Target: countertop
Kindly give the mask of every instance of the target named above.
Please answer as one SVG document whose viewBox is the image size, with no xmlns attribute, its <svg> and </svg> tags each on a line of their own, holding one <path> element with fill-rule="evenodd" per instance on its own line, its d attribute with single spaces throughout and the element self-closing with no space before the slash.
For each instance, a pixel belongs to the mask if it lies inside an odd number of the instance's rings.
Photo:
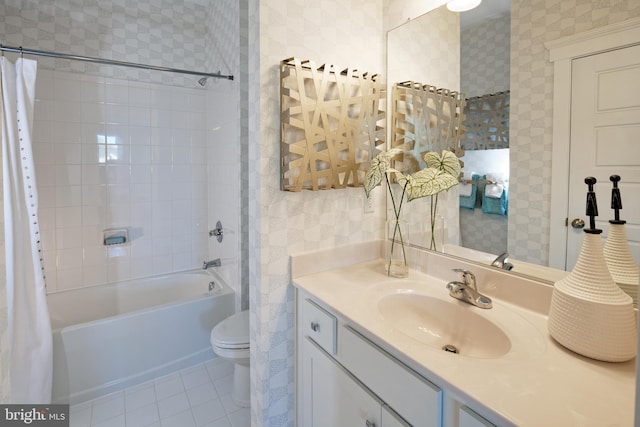
<svg viewBox="0 0 640 427">
<path fill-rule="evenodd" d="M 333 311 L 390 353 L 441 387 L 448 389 L 469 403 L 486 407 L 494 422 L 525 426 L 633 426 L 634 420 L 636 359 L 622 363 L 606 363 L 583 357 L 566 349 L 554 341 L 547 332 L 547 316 L 538 310 L 532 310 L 502 299 L 479 286 L 482 292 L 493 298 L 495 309 L 515 312 L 537 331 L 532 337 L 520 337 L 532 341 L 536 351 L 500 358 L 477 358 L 447 353 L 419 342 L 397 331 L 377 312 L 376 297 L 384 287 L 400 289 L 406 284 L 449 295 L 445 288 L 447 280 L 412 269 L 407 279 L 392 279 L 383 274 L 383 260 L 376 259 L 348 265 L 339 265 L 323 271 L 319 267 L 306 271 L 297 267 L 293 277 L 294 286 L 307 292 L 320 303 Z"/>
</svg>

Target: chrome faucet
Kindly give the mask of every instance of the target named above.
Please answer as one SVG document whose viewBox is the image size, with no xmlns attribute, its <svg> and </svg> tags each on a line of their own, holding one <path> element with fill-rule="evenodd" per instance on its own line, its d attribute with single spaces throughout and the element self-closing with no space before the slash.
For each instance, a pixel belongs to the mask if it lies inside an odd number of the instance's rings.
<svg viewBox="0 0 640 427">
<path fill-rule="evenodd" d="M 205 270 L 211 267 L 219 267 L 221 266 L 221 262 L 220 258 L 215 259 L 210 261 L 204 261 L 203 263 L 203 267 L 201 267 Z"/>
<path fill-rule="evenodd" d="M 477 288 L 475 275 L 471 271 L 463 269 L 457 269 L 457 268 L 452 271 L 462 273 L 462 281 L 455 281 L 449 282 L 446 286 L 450 292 L 450 296 L 483 309 L 487 309 L 492 308 L 492 302 L 490 298 L 479 293 Z"/>
<path fill-rule="evenodd" d="M 502 269 L 507 270 L 507 271 L 512 269 L 513 268 L 513 264 L 509 262 L 507 262 L 507 258 L 509 257 L 509 253 L 505 252 L 501 254 L 490 264 L 493 266 Z"/>
</svg>

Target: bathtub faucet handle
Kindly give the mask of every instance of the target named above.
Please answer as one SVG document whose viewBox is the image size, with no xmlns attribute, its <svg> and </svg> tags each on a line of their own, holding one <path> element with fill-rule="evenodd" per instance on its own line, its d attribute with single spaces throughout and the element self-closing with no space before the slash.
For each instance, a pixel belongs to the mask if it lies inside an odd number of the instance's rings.
<svg viewBox="0 0 640 427">
<path fill-rule="evenodd" d="M 222 221 L 217 221 L 216 226 L 215 228 L 209 231 L 209 237 L 216 237 L 216 238 L 218 242 L 222 242 L 223 238 L 223 228 L 221 222 Z"/>
<path fill-rule="evenodd" d="M 211 267 L 219 267 L 221 266 L 221 262 L 220 258 L 215 259 L 210 261 L 204 261 L 203 263 L 203 267 L 201 267 L 205 270 Z"/>
</svg>

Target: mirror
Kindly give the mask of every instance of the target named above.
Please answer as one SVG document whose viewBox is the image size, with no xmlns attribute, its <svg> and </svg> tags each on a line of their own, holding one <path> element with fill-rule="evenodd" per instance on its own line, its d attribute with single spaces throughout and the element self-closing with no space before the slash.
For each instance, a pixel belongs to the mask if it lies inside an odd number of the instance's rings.
<svg viewBox="0 0 640 427">
<path fill-rule="evenodd" d="M 508 91 L 510 87 L 510 0 L 483 1 L 477 9 L 459 14 L 451 12 L 442 6 L 414 19 L 410 20 L 387 33 L 387 80 L 389 85 L 410 80 L 452 90 L 461 91 L 468 98 Z M 445 252 L 487 265 L 500 254 L 508 251 L 508 208 L 505 215 L 484 213 L 478 203 L 474 203 L 473 209 L 456 209 L 455 214 L 446 209 L 445 220 L 448 225 Z M 467 150 L 462 159 L 470 179 L 473 172 L 482 177 L 489 173 L 502 178 L 505 190 L 509 191 L 509 147 L 485 150 Z M 565 275 L 563 271 L 538 267 L 545 263 L 522 259 L 512 272 L 532 276 L 551 282 Z M 449 204 L 457 204 L 459 191 L 465 191 L 460 185 L 456 192 L 449 195 Z M 429 211 L 420 209 L 420 215 L 427 216 Z M 515 198 L 515 192 L 507 193 L 509 199 Z M 482 190 L 479 185 L 477 189 L 479 196 Z M 518 218 L 514 223 L 527 220 Z M 449 226 L 460 223 L 459 227 Z"/>
</svg>

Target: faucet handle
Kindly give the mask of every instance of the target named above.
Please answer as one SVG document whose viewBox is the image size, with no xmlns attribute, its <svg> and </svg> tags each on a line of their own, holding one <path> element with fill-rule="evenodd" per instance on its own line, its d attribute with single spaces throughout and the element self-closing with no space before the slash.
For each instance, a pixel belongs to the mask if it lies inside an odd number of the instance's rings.
<svg viewBox="0 0 640 427">
<path fill-rule="evenodd" d="M 476 278 L 473 272 L 470 271 L 465 269 L 459 268 L 454 268 L 453 271 L 456 272 L 461 273 L 464 284 L 473 288 L 474 290 L 477 289 L 476 284 Z"/>
</svg>

